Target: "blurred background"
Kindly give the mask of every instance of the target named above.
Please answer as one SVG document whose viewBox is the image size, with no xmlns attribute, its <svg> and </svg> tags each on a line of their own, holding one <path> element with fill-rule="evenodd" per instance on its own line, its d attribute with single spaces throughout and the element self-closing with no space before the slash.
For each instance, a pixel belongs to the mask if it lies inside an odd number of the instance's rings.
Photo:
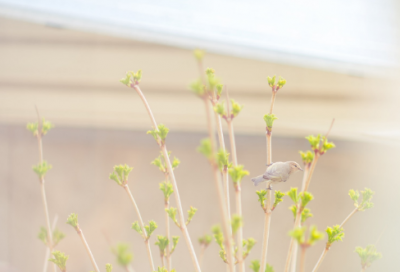
<svg viewBox="0 0 400 272">
<path fill-rule="evenodd" d="M 258 203 L 251 177 L 261 174 L 265 169 L 265 124 L 261 116 L 268 112 L 271 94 L 266 76 L 281 75 L 287 80 L 286 86 L 278 92 L 274 113 L 278 116 L 273 133 L 273 161 L 301 160 L 298 151 L 310 148 L 304 136 L 326 132 L 333 118 L 337 119 L 330 135 L 337 147 L 323 156 L 318 165 L 309 190 L 316 196 L 310 205 L 314 217 L 307 221 L 321 229 L 341 223 L 354 207 L 347 190 L 368 187 L 375 191 L 373 209 L 358 213 L 346 224 L 344 240 L 333 245 L 319 271 L 358 271 L 362 268 L 354 247 L 376 243 L 381 234 L 377 248 L 384 256 L 367 271 L 400 271 L 398 245 L 400 180 L 398 176 L 400 139 L 399 46 L 399 6 L 396 0 L 364 1 L 209 1 L 106 1 L 0 0 L 0 271 L 43 271 L 46 248 L 37 238 L 40 227 L 45 225 L 39 182 L 31 167 L 38 162 L 37 140 L 26 129 L 26 123 L 36 121 L 35 104 L 43 117 L 57 125 L 44 139 L 44 158 L 54 166 L 46 177 L 47 197 L 51 219 L 58 215 L 58 228 L 68 235 L 56 248 L 69 255 L 68 271 L 90 271 L 91 263 L 77 234 L 65 221 L 70 213 L 75 212 L 99 266 L 111 262 L 115 271 L 124 271 L 116 262 L 105 236 L 113 243 L 126 242 L 134 255 L 132 266 L 137 271 L 150 271 L 142 238 L 129 227 L 137 217 L 125 192 L 108 178 L 114 165 L 124 163 L 134 167 L 129 183 L 145 221 L 154 220 L 160 225 L 155 234 L 164 234 L 163 196 L 158 187 L 164 176 L 150 163 L 159 153 L 158 146 L 146 132 L 152 127 L 146 111 L 136 92 L 117 82 L 129 70 L 144 70 L 141 85 L 158 122 L 167 125 L 171 131 L 166 142 L 170 151 L 183 162 L 175 172 L 185 211 L 192 205 L 199 210 L 188 228 L 196 251 L 200 254 L 199 237 L 210 232 L 211 226 L 220 222 L 217 197 L 210 167 L 203 156 L 195 148 L 207 134 L 203 102 L 189 90 L 189 84 L 200 76 L 192 51 L 196 48 L 206 49 L 205 66 L 214 68 L 217 75 L 228 88 L 232 98 L 245 106 L 234 122 L 237 140 L 238 161 L 251 173 L 243 182 L 244 236 L 259 240 L 246 262 L 246 268 L 253 259 L 260 259 L 263 224 L 263 213 Z M 273 213 L 268 260 L 277 270 L 282 272 L 289 244 L 288 232 L 294 224 L 287 197 Z M 173 256 L 173 267 L 180 271 L 194 271 L 183 237 Z M 203 265 L 204 271 L 225 271 L 225 266 L 219 257 L 217 246 L 214 241 L 206 251 Z M 307 252 L 306 271 L 311 271 L 324 247 L 324 242 L 319 242 Z M 290 181 L 274 188 L 284 191 L 301 184 L 301 174 L 296 174 Z M 160 264 L 154 236 L 151 240 L 155 264 Z M 172 235 L 181 235 L 178 229 L 172 225 Z"/>
</svg>

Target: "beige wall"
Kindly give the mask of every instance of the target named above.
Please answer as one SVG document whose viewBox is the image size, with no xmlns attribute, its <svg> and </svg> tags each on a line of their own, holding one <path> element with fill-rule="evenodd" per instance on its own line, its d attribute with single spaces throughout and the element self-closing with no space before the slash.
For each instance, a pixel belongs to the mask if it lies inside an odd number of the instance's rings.
<svg viewBox="0 0 400 272">
<path fill-rule="evenodd" d="M 121 241 L 129 243 L 135 255 L 133 265 L 137 271 L 149 271 L 144 246 L 139 236 L 129 226 L 137 218 L 124 191 L 107 178 L 115 164 L 126 163 L 134 167 L 130 181 L 133 193 L 146 221 L 153 219 L 159 223 L 158 235 L 164 232 L 163 201 L 157 184 L 164 178 L 150 163 L 159 153 L 153 138 L 144 133 L 152 126 L 137 95 L 117 82 L 126 70 L 142 68 L 144 72 L 143 87 L 158 120 L 173 129 L 168 138 L 168 147 L 182 162 L 176 173 L 185 211 L 192 205 L 200 210 L 188 228 L 193 240 L 210 231 L 210 227 L 219 222 L 218 205 L 210 168 L 203 157 L 194 150 L 205 135 L 204 106 L 185 88 L 198 75 L 190 51 L 70 30 L 62 30 L 0 18 L 0 102 L 0 271 L 11 271 L 8 267 L 13 267 L 18 271 L 41 271 L 45 249 L 36 236 L 44 221 L 39 184 L 31 168 L 38 160 L 36 141 L 24 128 L 26 123 L 35 120 L 34 103 L 38 106 L 42 114 L 58 126 L 44 138 L 44 156 L 54 167 L 48 175 L 46 187 L 51 216 L 59 215 L 58 227 L 68 235 L 58 248 L 70 255 L 69 271 L 90 271 L 90 263 L 76 233 L 64 223 L 69 213 L 78 212 L 80 224 L 99 264 L 115 263 L 102 231 L 107 233 L 113 242 Z M 331 136 L 338 146 L 321 159 L 310 188 L 316 199 L 310 204 L 314 217 L 309 222 L 324 230 L 328 225 L 339 224 L 354 207 L 347 194 L 349 189 L 372 188 L 376 193 L 373 210 L 357 214 L 348 224 L 344 241 L 333 246 L 320 271 L 359 271 L 359 260 L 354 251 L 355 246 L 373 243 L 388 225 L 378 247 L 385 257 L 373 265 L 370 271 L 396 271 L 400 268 L 397 259 L 398 251 L 392 237 L 399 226 L 398 213 L 398 141 L 399 118 L 397 85 L 395 80 L 366 76 L 352 76 L 291 66 L 209 54 L 206 63 L 214 67 L 228 85 L 234 98 L 246 106 L 235 122 L 239 160 L 254 176 L 264 171 L 265 157 L 264 125 L 261 118 L 269 104 L 270 95 L 266 83 L 266 76 L 277 73 L 288 79 L 288 85 L 279 93 L 275 109 L 279 119 L 274 127 L 273 161 L 299 160 L 298 150 L 306 150 L 308 145 L 303 137 L 311 133 L 325 132 L 332 118 L 337 117 Z M 273 214 L 269 259 L 278 271 L 282 271 L 289 240 L 287 233 L 292 226 L 293 217 L 288 209 L 290 202 L 287 197 Z M 262 241 L 263 215 L 249 177 L 243 181 L 244 235 Z M 193 271 L 182 236 L 173 261 L 178 272 Z M 204 271 L 223 271 L 224 266 L 218 256 L 218 247 L 214 243 L 205 254 Z M 311 269 L 323 248 L 322 241 L 308 252 L 307 270 Z M 302 175 L 296 175 L 286 184 L 275 186 L 284 191 L 300 183 Z M 257 244 L 247 261 L 260 258 L 261 245 Z M 155 261 L 159 264 L 156 248 L 152 246 Z M 173 225 L 172 233 L 179 236 L 179 231 Z M 194 249 L 199 252 L 197 242 Z"/>
</svg>

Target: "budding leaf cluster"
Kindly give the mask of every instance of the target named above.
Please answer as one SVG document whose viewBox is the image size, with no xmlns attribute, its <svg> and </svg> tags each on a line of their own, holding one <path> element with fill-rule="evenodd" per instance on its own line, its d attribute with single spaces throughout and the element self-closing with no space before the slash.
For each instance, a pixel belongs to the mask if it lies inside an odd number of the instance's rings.
<svg viewBox="0 0 400 272">
<path fill-rule="evenodd" d="M 51 122 L 47 121 L 43 118 L 41 124 L 41 135 L 46 135 L 49 130 L 53 128 L 54 128 L 54 126 Z M 37 136 L 38 134 L 38 130 L 39 126 L 37 121 L 36 123 L 28 123 L 26 127 L 27 127 L 28 130 L 32 132 L 33 136 Z"/>
<path fill-rule="evenodd" d="M 162 257 L 166 255 L 166 249 L 169 243 L 169 241 L 167 237 L 166 236 L 158 235 L 157 237 L 157 241 L 155 243 L 159 248 L 160 252 L 160 256 L 162 256 Z"/>
<path fill-rule="evenodd" d="M 133 254 L 129 249 L 129 245 L 124 243 L 119 243 L 113 250 L 113 251 L 117 258 L 117 263 L 122 266 L 127 267 L 125 266 L 129 265 L 132 260 L 133 256 Z"/>
<path fill-rule="evenodd" d="M 52 169 L 52 165 L 48 164 L 46 161 L 42 161 L 44 162 L 38 164 L 38 165 L 32 167 L 34 172 L 38 175 L 40 179 L 44 178 L 45 174 L 51 169 Z"/>
<path fill-rule="evenodd" d="M 308 238 L 306 240 L 306 234 L 307 228 L 305 227 L 298 227 L 293 230 L 289 232 L 289 235 L 295 239 L 301 246 L 308 247 L 313 245 L 318 241 L 322 239 L 323 239 L 324 235 L 323 233 L 318 231 L 316 227 L 317 226 L 311 226 L 309 232 Z"/>
<path fill-rule="evenodd" d="M 173 269 L 170 271 L 169 271 L 164 267 L 158 267 L 157 271 L 153 271 L 156 272 L 177 272 L 175 271 L 177 270 Z"/>
<path fill-rule="evenodd" d="M 366 268 L 370 267 L 372 263 L 374 261 L 382 258 L 382 254 L 378 252 L 377 251 L 375 245 L 369 245 L 365 248 L 359 247 L 356 247 L 355 252 L 358 254 L 361 259 L 361 265 L 363 269 Z"/>
<path fill-rule="evenodd" d="M 198 240 L 200 244 L 201 245 L 205 247 L 208 247 L 209 245 L 212 241 L 212 236 L 210 235 L 206 235 L 204 236 L 199 238 Z"/>
<path fill-rule="evenodd" d="M 151 235 L 157 228 L 158 227 L 155 221 L 152 220 L 151 222 L 150 220 L 148 225 L 145 225 L 145 229 L 147 234 L 147 239 L 149 239 Z"/>
<path fill-rule="evenodd" d="M 273 125 L 274 121 L 278 119 L 274 114 L 265 114 L 264 116 L 264 120 L 266 124 L 267 130 L 270 131 L 272 130 Z"/>
<path fill-rule="evenodd" d="M 248 171 L 243 169 L 245 167 L 242 165 L 236 165 L 238 166 L 234 166 L 230 168 L 229 168 L 228 172 L 231 177 L 232 180 L 234 184 L 242 183 L 241 182 L 241 181 L 245 176 L 249 175 L 249 173 Z"/>
<path fill-rule="evenodd" d="M 327 247 L 328 247 L 334 242 L 338 241 L 342 241 L 342 240 L 344 236 L 343 228 L 339 228 L 341 227 L 338 225 L 336 225 L 332 227 L 328 227 L 326 230 L 327 235 L 328 233 L 328 238 Z"/>
<path fill-rule="evenodd" d="M 241 216 L 237 215 L 233 215 L 231 220 L 232 232 L 234 234 L 238 231 L 241 226 L 242 228 L 243 222 L 243 220 Z"/>
<path fill-rule="evenodd" d="M 200 145 L 197 149 L 197 151 L 204 155 L 208 160 L 212 160 L 211 159 L 213 155 L 211 154 L 213 153 L 212 150 L 210 139 L 206 138 L 201 141 Z"/>
<path fill-rule="evenodd" d="M 193 52 L 196 59 L 200 61 L 204 58 L 205 53 L 204 51 L 199 49 L 195 49 Z"/>
<path fill-rule="evenodd" d="M 65 222 L 75 228 L 77 228 L 78 224 L 78 218 L 77 214 L 73 213 L 72 214 L 71 213 L 67 219 L 67 222 Z"/>
<path fill-rule="evenodd" d="M 186 224 L 187 226 L 190 223 L 197 211 L 197 209 L 191 206 L 189 210 L 188 211 L 188 216 Z"/>
<path fill-rule="evenodd" d="M 243 239 L 243 247 L 245 247 L 246 248 L 243 254 L 243 259 L 245 259 L 250 253 L 250 252 L 256 243 L 256 240 L 253 238 L 249 238 L 246 240 L 247 239 Z"/>
<path fill-rule="evenodd" d="M 290 197 L 295 204 L 299 203 L 300 197 L 298 193 L 298 188 L 291 188 L 286 194 Z"/>
<path fill-rule="evenodd" d="M 133 71 L 128 71 L 126 74 L 125 78 L 122 78 L 120 81 L 120 82 L 129 87 L 132 83 L 135 84 L 139 84 L 140 81 L 142 76 L 142 70 L 138 70 L 135 74 Z"/>
<path fill-rule="evenodd" d="M 312 194 L 308 192 L 303 192 L 299 194 L 301 202 L 301 204 L 300 204 L 302 211 L 310 201 L 314 198 Z"/>
<path fill-rule="evenodd" d="M 259 190 L 261 191 L 256 191 L 256 195 L 257 194 L 259 198 L 258 200 L 260 203 L 262 208 L 265 209 L 265 203 L 267 192 L 266 190 Z"/>
<path fill-rule="evenodd" d="M 221 170 L 229 167 L 230 165 L 229 160 L 229 156 L 230 154 L 225 150 L 221 149 L 217 154 L 217 161 L 218 165 Z"/>
<path fill-rule="evenodd" d="M 114 180 L 117 184 L 121 186 L 126 185 L 128 180 L 129 174 L 132 171 L 133 167 L 129 167 L 129 166 L 125 164 L 126 165 L 118 165 L 114 166 L 114 171 L 110 174 L 109 178 L 112 180 Z"/>
<path fill-rule="evenodd" d="M 328 142 L 327 138 L 319 134 L 316 136 L 311 135 L 306 137 L 306 138 L 309 142 L 314 152 L 317 153 L 317 152 L 322 155 L 324 154 L 329 150 L 335 147 L 335 144 L 331 142 Z"/>
<path fill-rule="evenodd" d="M 278 190 L 275 190 L 275 200 L 273 204 L 272 210 L 274 210 L 277 206 L 279 203 L 283 201 L 283 198 L 285 195 L 286 194 Z"/>
<path fill-rule="evenodd" d="M 237 103 L 235 100 L 231 99 L 231 103 L 232 107 L 231 114 L 234 118 L 235 117 L 240 113 L 243 108 L 243 106 Z"/>
<path fill-rule="evenodd" d="M 165 201 L 168 201 L 169 199 L 169 198 L 174 191 L 173 190 L 173 186 L 170 182 L 166 181 L 164 182 L 159 184 L 159 187 L 162 192 L 163 192 Z"/>
<path fill-rule="evenodd" d="M 172 254 L 174 251 L 179 241 L 180 237 L 178 236 L 172 236 L 173 244 L 170 254 Z"/>
<path fill-rule="evenodd" d="M 151 134 L 160 146 L 161 145 L 165 143 L 165 140 L 169 132 L 169 130 L 165 125 L 161 124 L 159 124 L 157 129 L 147 131 L 147 134 Z"/>
<path fill-rule="evenodd" d="M 66 271 L 66 261 L 68 260 L 69 256 L 59 251 L 53 251 L 52 254 L 55 257 L 48 260 L 50 261 L 57 265 L 61 271 Z"/>
<path fill-rule="evenodd" d="M 253 260 L 251 263 L 250 268 L 255 272 L 260 272 L 260 264 L 258 260 Z M 275 271 L 271 265 L 267 264 L 266 263 L 266 267 L 265 272 L 275 272 Z"/>
<path fill-rule="evenodd" d="M 225 108 L 224 103 L 219 103 L 221 102 L 217 103 L 216 104 L 214 107 L 214 111 L 218 114 L 223 117 L 225 116 L 226 118 L 227 114 Z"/>
<path fill-rule="evenodd" d="M 271 87 L 273 91 L 277 91 L 283 87 L 286 83 L 286 80 L 283 78 L 279 76 L 278 81 L 277 83 L 275 74 L 273 77 L 269 77 L 269 75 L 267 78 L 269 86 Z"/>
<path fill-rule="evenodd" d="M 205 88 L 203 84 L 202 84 L 200 80 L 198 80 L 194 82 L 190 85 L 190 88 L 197 96 L 202 97 L 205 95 Z"/>
<path fill-rule="evenodd" d="M 41 227 L 38 235 L 38 239 L 42 241 L 46 246 L 47 244 L 47 232 L 46 228 L 42 227 Z"/>
<path fill-rule="evenodd" d="M 305 165 L 309 164 L 313 161 L 314 157 L 314 153 L 310 151 L 302 152 L 304 151 L 299 151 L 300 154 L 302 158 L 302 160 Z"/>
<path fill-rule="evenodd" d="M 105 265 L 106 269 L 106 272 L 112 272 L 112 265 L 108 263 L 108 264 Z"/>
<path fill-rule="evenodd" d="M 65 238 L 65 234 L 57 229 L 56 228 L 53 232 L 53 241 L 55 247 L 61 240 Z M 47 234 L 47 231 L 46 232 Z"/>
<path fill-rule="evenodd" d="M 145 238 L 142 230 L 138 222 L 139 221 L 134 221 L 136 222 L 132 223 L 132 229 L 139 233 L 139 234 Z"/>
<path fill-rule="evenodd" d="M 223 234 L 221 229 L 220 226 L 217 225 L 212 228 L 212 232 L 213 232 L 216 243 L 219 245 L 220 249 L 220 250 L 219 254 L 222 260 L 226 262 L 226 255 L 225 248 L 223 244 L 224 240 Z"/>
<path fill-rule="evenodd" d="M 169 216 L 178 227 L 179 227 L 179 224 L 176 218 L 177 212 L 177 208 L 171 207 L 164 210 L 168 213 Z"/>
<path fill-rule="evenodd" d="M 168 173 L 167 163 L 162 152 L 161 152 L 160 156 L 159 156 L 150 163 L 152 164 L 159 168 L 160 171 L 164 173 Z M 171 164 L 171 165 L 173 169 L 177 168 L 180 164 L 180 160 L 178 158 L 174 157 L 174 159 Z M 169 150 L 168 155 L 172 154 L 171 153 Z"/>
<path fill-rule="evenodd" d="M 364 211 L 374 206 L 371 200 L 374 194 L 374 193 L 371 189 L 367 188 L 366 187 L 364 191 L 361 191 L 361 202 L 359 202 L 360 193 L 356 190 L 350 190 L 349 193 L 350 198 L 354 201 L 354 204 L 358 211 Z"/>
</svg>

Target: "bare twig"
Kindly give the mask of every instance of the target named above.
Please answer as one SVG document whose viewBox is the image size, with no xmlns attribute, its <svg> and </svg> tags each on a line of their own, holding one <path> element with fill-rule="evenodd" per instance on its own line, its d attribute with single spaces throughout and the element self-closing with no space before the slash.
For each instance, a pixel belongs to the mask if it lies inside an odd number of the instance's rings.
<svg viewBox="0 0 400 272">
<path fill-rule="evenodd" d="M 140 226 L 144 235 L 146 248 L 147 248 L 147 252 L 151 269 L 153 270 L 151 271 L 155 271 L 155 268 L 152 255 L 148 237 L 147 238 L 147 234 L 144 223 L 141 216 L 140 211 L 132 194 L 127 183 L 123 187 L 127 193 L 133 205 L 135 210 L 138 217 Z"/>
<path fill-rule="evenodd" d="M 181 229 L 191 256 L 193 263 L 195 267 L 196 271 L 201 271 L 197 258 L 196 254 L 193 247 L 186 225 L 183 211 L 179 192 L 177 184 L 170 159 L 168 153 L 165 143 L 160 147 L 166 161 L 168 170 L 174 190 L 174 194 L 178 211 L 180 222 Z M 137 84 L 130 85 L 135 89 L 144 104 L 147 111 L 151 120 L 154 129 L 158 131 L 158 127 L 153 114 L 149 105 L 145 97 L 140 88 Z"/>
<path fill-rule="evenodd" d="M 75 228 L 84 245 L 87 252 L 92 263 L 92 265 L 96 272 L 100 272 L 100 271 L 95 260 L 93 255 L 87 242 L 80 227 L 79 228 L 79 224 L 77 224 L 77 226 Z"/>
<path fill-rule="evenodd" d="M 48 265 L 50 256 L 50 250 L 48 246 L 46 249 L 44 265 L 43 272 L 46 272 L 47 270 Z M 56 227 L 56 226 L 58 219 L 58 215 L 56 214 L 53 220 L 52 225 L 52 233 L 53 233 Z M 54 262 L 53 265 L 55 266 Z"/>
</svg>

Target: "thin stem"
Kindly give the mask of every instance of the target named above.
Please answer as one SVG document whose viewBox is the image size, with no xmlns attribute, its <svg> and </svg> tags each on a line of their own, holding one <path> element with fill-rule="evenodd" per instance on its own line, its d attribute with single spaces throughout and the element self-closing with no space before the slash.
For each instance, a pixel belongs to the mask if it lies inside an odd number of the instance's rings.
<svg viewBox="0 0 400 272">
<path fill-rule="evenodd" d="M 45 190 L 45 182 L 44 177 L 40 177 L 41 190 L 42 200 L 45 216 L 45 217 L 47 232 L 48 248 L 49 246 L 50 254 L 53 250 L 52 229 L 50 225 L 50 220 L 49 216 L 48 207 Z M 42 126 L 40 116 L 38 110 L 36 106 L 36 110 L 38 119 L 38 128 L 37 139 L 38 141 L 39 159 L 41 165 L 43 162 L 43 148 L 42 139 L 41 128 Z M 55 272 L 56 272 L 56 268 L 55 263 L 53 266 L 52 264 L 53 270 Z"/>
<path fill-rule="evenodd" d="M 234 166 L 237 166 L 238 162 L 237 159 L 236 148 L 235 137 L 234 132 L 233 123 L 231 120 L 227 122 L 228 126 L 229 133 L 230 145 L 232 160 Z"/>
<path fill-rule="evenodd" d="M 320 153 L 316 152 L 313 160 L 311 164 L 310 168 L 304 188 L 302 192 L 304 192 L 308 191 L 308 188 L 310 184 L 311 179 L 317 163 L 320 155 L 318 154 Z"/>
<path fill-rule="evenodd" d="M 361 271 L 361 272 L 365 272 L 366 268 L 367 267 L 363 267 Z"/>
<path fill-rule="evenodd" d="M 301 247 L 301 251 L 300 264 L 300 272 L 305 272 L 305 259 L 306 251 L 306 247 L 302 246 L 304 247 Z"/>
<path fill-rule="evenodd" d="M 358 210 L 358 208 L 355 208 L 345 219 L 341 224 L 340 227 L 341 228 L 343 227 L 346 222 L 347 224 L 347 222 Z"/>
<path fill-rule="evenodd" d="M 141 216 L 140 211 L 132 194 L 127 184 L 126 183 L 123 187 L 127 193 L 133 205 L 139 220 L 139 223 L 141 227 L 142 231 L 144 235 L 146 247 L 150 265 L 153 272 L 155 269 L 153 259 L 150 247 L 150 243 L 149 245 L 147 234 L 144 223 Z"/>
<path fill-rule="evenodd" d="M 295 243 L 295 239 L 292 237 L 290 241 L 290 243 L 287 257 L 285 265 L 285 270 L 283 271 L 288 272 L 289 270 L 290 262 L 291 258 L 294 248 Z M 298 211 L 296 214 L 295 222 L 294 227 L 295 228 L 300 227 L 301 219 L 301 211 L 298 206 Z"/>
<path fill-rule="evenodd" d="M 187 244 L 187 246 L 191 255 L 192 260 L 195 267 L 196 271 L 201 271 L 189 234 L 186 226 L 179 192 L 172 166 L 168 153 L 165 143 L 161 147 L 164 157 L 166 161 L 168 170 L 171 180 L 173 187 L 175 193 L 174 194 L 179 216 L 181 228 L 182 231 Z M 155 130 L 158 130 L 158 127 L 150 107 L 146 99 L 138 85 L 134 83 L 133 87 L 136 91 L 140 97 L 145 106 L 150 118 Z"/>
<path fill-rule="evenodd" d="M 206 246 L 202 245 L 201 248 L 200 256 L 199 259 L 199 263 L 201 267 L 203 262 L 205 252 Z"/>
<path fill-rule="evenodd" d="M 97 265 L 93 255 L 85 238 L 82 231 L 78 225 L 76 228 L 77 232 L 81 239 L 89 256 L 92 263 L 93 267 L 94 268 L 96 272 L 100 272 L 100 271 Z"/>
<path fill-rule="evenodd" d="M 43 272 L 46 272 L 47 270 L 48 265 L 50 256 L 50 251 L 49 247 L 46 247 L 45 259 L 44 264 Z M 53 220 L 52 225 L 52 234 L 54 231 L 58 220 L 58 216 L 56 215 Z M 55 266 L 54 262 L 53 265 Z"/>
<path fill-rule="evenodd" d="M 172 268 L 170 267 L 172 266 L 171 259 L 170 251 L 171 251 L 170 247 L 170 243 L 168 243 L 167 247 L 166 248 L 166 254 L 167 268 L 169 272 Z M 170 230 L 169 217 L 167 212 L 165 212 L 166 230 L 166 236 L 168 240 L 169 241 L 171 242 L 170 235 Z M 164 205 L 165 209 L 169 209 L 169 202 L 170 201 L 166 200 Z"/>
<path fill-rule="evenodd" d="M 319 267 L 321 264 L 327 253 L 329 249 L 330 248 L 325 248 L 316 264 L 313 270 L 312 271 L 312 272 L 316 272 Z"/>
<path fill-rule="evenodd" d="M 297 261 L 298 249 L 299 246 L 297 242 L 296 244 L 295 242 L 294 247 L 291 262 L 291 267 L 290 271 L 292 272 L 296 272 Z M 308 175 L 310 167 L 310 164 L 305 164 L 304 168 L 302 184 L 301 191 L 304 191 L 305 185 Z"/>
<path fill-rule="evenodd" d="M 269 114 L 272 114 L 275 100 L 276 92 L 274 91 L 272 91 L 272 95 L 271 99 L 270 110 Z"/>
<path fill-rule="evenodd" d="M 239 271 L 244 272 L 245 270 L 245 264 L 243 258 L 243 246 L 242 248 L 243 240 L 243 227 L 239 227 L 237 231 L 237 235 L 238 255 L 238 259 Z M 236 208 L 236 212 L 242 219 L 242 210 L 241 191 L 241 187 L 239 183 L 238 185 L 237 183 L 235 192 Z"/>
</svg>

